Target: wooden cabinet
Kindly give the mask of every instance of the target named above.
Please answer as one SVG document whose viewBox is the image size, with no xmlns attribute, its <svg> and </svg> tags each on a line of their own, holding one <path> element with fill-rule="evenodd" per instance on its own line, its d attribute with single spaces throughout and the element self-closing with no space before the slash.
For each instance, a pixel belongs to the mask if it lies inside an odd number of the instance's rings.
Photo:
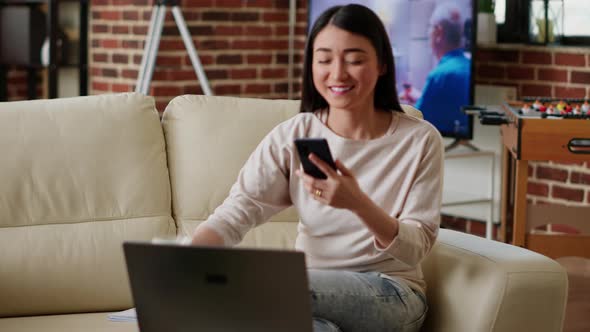
<svg viewBox="0 0 590 332">
<path fill-rule="evenodd" d="M 38 98 L 36 88 L 38 71 L 43 71 L 45 87 L 43 97 L 52 98 L 58 97 L 60 69 L 65 67 L 76 68 L 78 72 L 78 95 L 88 95 L 88 20 L 89 0 L 66 1 L 61 0 L 0 0 L 0 11 L 16 7 L 27 8 L 29 12 L 36 13 L 40 10 L 45 13 L 44 18 L 45 24 L 44 34 L 47 38 L 46 61 L 42 61 L 41 56 L 42 50 L 37 43 L 28 43 L 30 52 L 34 52 L 27 61 L 15 61 L 14 57 L 8 57 L 0 58 L 0 100 L 6 100 L 6 91 L 7 83 L 6 73 L 9 67 L 25 68 L 28 73 L 28 99 L 34 99 Z M 78 4 L 78 24 L 77 28 L 60 27 L 60 15 L 64 6 L 73 3 Z M 79 45 L 75 61 L 64 60 L 65 55 L 58 54 L 59 49 L 58 44 L 61 35 L 64 31 L 68 37 L 76 42 L 69 45 Z M 25 41 L 15 39 L 18 34 L 7 31 L 1 31 L 4 40 L 0 40 L 0 48 L 7 49 Z M 20 26 L 4 27 L 20 31 L 31 26 L 24 26 L 32 20 L 24 20 Z M 38 22 L 36 27 L 40 28 Z"/>
</svg>

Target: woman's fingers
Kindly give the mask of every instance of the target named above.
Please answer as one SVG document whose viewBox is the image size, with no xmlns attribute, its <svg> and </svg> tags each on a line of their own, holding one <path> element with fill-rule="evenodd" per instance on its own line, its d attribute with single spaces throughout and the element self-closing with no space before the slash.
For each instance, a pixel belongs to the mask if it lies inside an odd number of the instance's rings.
<svg viewBox="0 0 590 332">
<path fill-rule="evenodd" d="M 310 152 L 309 158 L 312 163 L 313 163 L 329 178 L 334 176 L 337 175 L 336 171 L 325 162 L 318 157 L 314 154 Z"/>
<path fill-rule="evenodd" d="M 345 176 L 349 176 L 353 177 L 354 176 L 352 172 L 347 168 L 344 165 L 340 160 L 336 160 L 335 163 L 337 168 L 340 172 L 341 174 Z"/>
<path fill-rule="evenodd" d="M 296 170 L 296 175 L 302 179 L 304 187 L 308 193 L 310 193 L 317 201 L 324 197 L 328 186 L 326 180 L 317 179 L 307 174 L 300 170 Z"/>
<path fill-rule="evenodd" d="M 321 182 L 324 182 L 324 180 L 317 179 L 311 176 L 300 170 L 296 170 L 296 175 L 300 177 L 302 179 L 304 186 L 307 190 L 311 192 L 312 189 L 322 189 L 326 186 Z"/>
</svg>

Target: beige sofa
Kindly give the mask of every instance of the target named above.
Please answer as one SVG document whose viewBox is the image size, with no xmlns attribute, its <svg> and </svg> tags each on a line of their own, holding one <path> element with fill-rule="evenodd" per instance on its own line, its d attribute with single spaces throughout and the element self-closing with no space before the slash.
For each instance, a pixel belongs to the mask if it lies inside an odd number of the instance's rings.
<svg viewBox="0 0 590 332">
<path fill-rule="evenodd" d="M 0 332 L 36 331 L 137 331 L 136 323 L 115 323 L 107 320 L 107 313 L 133 307 L 120 243 L 126 240 L 143 240 L 189 232 L 224 199 L 242 164 L 261 138 L 276 124 L 297 112 L 297 101 L 274 101 L 224 97 L 180 96 L 170 103 L 161 122 L 155 110 L 153 98 L 135 94 L 120 94 L 52 100 L 0 103 L 0 305 Z M 527 250 L 448 230 L 441 230 L 437 243 L 429 257 L 422 263 L 428 283 L 429 314 L 424 331 L 561 331 L 567 291 L 567 275 L 555 261 Z M 249 234 L 243 245 L 291 248 L 296 234 L 296 216 L 293 211 L 285 211 Z"/>
</svg>

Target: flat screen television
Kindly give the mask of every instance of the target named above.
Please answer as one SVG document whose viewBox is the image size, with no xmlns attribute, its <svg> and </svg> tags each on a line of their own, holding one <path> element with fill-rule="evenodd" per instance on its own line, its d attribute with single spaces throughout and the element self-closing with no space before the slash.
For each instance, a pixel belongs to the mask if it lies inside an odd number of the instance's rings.
<svg viewBox="0 0 590 332">
<path fill-rule="evenodd" d="M 401 103 L 415 106 L 422 111 L 425 119 L 430 122 L 446 137 L 454 138 L 458 141 L 467 140 L 473 138 L 473 119 L 461 111 L 461 106 L 473 104 L 473 65 L 475 21 L 475 0 L 310 0 L 309 5 L 309 29 L 322 12 L 332 6 L 356 3 L 369 7 L 381 18 L 389 35 L 394 54 L 397 90 Z"/>
</svg>

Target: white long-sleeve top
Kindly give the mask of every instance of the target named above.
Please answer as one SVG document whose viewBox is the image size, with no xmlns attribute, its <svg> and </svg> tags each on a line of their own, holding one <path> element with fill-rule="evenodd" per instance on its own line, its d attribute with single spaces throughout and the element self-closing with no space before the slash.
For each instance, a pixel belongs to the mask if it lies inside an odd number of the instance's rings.
<svg viewBox="0 0 590 332">
<path fill-rule="evenodd" d="M 442 140 L 437 130 L 427 122 L 399 112 L 394 112 L 387 134 L 373 140 L 355 140 L 338 136 L 325 125 L 326 112 L 319 111 L 315 113 L 301 113 L 275 127 L 261 142 L 244 165 L 227 198 L 203 224 L 220 234 L 226 245 L 231 246 L 240 242 L 248 230 L 265 222 L 274 214 L 292 205 L 296 207 L 300 217 L 295 248 L 305 252 L 308 268 L 349 270 L 356 271 L 375 271 L 402 278 L 414 289 L 424 292 L 426 287 L 419 263 L 430 250 L 435 241 L 440 222 L 443 168 L 443 149 Z M 399 233 L 387 248 L 380 247 L 373 234 L 357 216 L 347 209 L 339 209 L 319 203 L 305 189 L 301 179 L 293 172 L 302 166 L 293 139 L 305 137 L 324 137 L 328 142 L 334 159 L 338 159 L 353 172 L 362 190 L 379 206 L 399 221 Z"/>
</svg>

